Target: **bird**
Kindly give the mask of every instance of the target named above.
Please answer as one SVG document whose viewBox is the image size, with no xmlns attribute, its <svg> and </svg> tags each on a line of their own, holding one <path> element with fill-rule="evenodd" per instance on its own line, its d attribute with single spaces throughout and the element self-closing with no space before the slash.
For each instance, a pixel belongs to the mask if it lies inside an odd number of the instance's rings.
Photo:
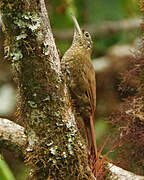
<svg viewBox="0 0 144 180">
<path fill-rule="evenodd" d="M 97 150 L 95 134 L 94 129 L 94 116 L 96 105 L 96 81 L 94 68 L 91 61 L 91 57 L 93 45 L 92 39 L 89 32 L 85 31 L 86 30 L 81 29 L 75 16 L 73 14 L 72 17 L 74 24 L 74 32 L 72 44 L 70 48 L 65 52 L 61 60 L 62 66 L 64 70 L 66 73 L 66 83 L 68 87 L 70 94 L 72 100 L 77 114 L 82 118 L 86 132 L 87 136 L 89 151 L 89 153 L 94 155 L 95 157 L 97 154 Z"/>
</svg>

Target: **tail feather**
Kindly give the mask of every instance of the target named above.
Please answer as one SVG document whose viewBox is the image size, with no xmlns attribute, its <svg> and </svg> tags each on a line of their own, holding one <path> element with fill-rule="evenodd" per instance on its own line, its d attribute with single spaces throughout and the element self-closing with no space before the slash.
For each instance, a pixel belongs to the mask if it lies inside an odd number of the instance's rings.
<svg viewBox="0 0 144 180">
<path fill-rule="evenodd" d="M 92 151 L 95 155 L 97 158 L 97 151 L 96 138 L 94 128 L 94 120 L 93 116 L 90 116 L 90 127 L 91 137 L 92 145 L 91 149 Z"/>
<path fill-rule="evenodd" d="M 96 139 L 94 129 L 94 123 L 93 116 L 90 116 L 89 122 L 86 127 L 87 133 L 88 142 L 89 152 L 88 151 L 89 155 L 89 162 L 92 169 L 93 169 L 97 156 L 97 152 Z"/>
</svg>

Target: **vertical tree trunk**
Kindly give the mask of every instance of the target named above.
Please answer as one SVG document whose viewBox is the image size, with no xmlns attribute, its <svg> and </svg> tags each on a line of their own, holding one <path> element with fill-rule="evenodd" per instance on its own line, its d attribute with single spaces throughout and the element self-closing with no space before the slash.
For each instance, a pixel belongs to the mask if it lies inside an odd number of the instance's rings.
<svg viewBox="0 0 144 180">
<path fill-rule="evenodd" d="M 85 142 L 81 136 L 77 127 L 74 113 L 72 110 L 69 96 L 65 82 L 65 78 L 61 72 L 60 61 L 52 33 L 46 9 L 45 8 L 44 0 L 37 1 L 35 0 L 0 0 L 0 7 L 4 26 L 4 30 L 6 34 L 5 46 L 7 50 L 7 55 L 11 61 L 15 78 L 18 83 L 19 93 L 19 104 L 17 112 L 24 122 L 26 135 L 28 136 L 27 145 L 24 150 L 26 159 L 25 162 L 30 165 L 31 169 L 32 179 L 62 179 L 66 180 L 71 179 L 71 180 L 80 179 L 94 179 L 94 178 L 88 164 L 87 150 Z"/>
</svg>

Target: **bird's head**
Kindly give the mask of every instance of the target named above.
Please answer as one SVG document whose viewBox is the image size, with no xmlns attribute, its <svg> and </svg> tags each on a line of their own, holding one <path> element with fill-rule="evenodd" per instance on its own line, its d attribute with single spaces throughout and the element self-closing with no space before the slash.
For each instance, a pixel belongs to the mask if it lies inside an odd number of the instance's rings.
<svg viewBox="0 0 144 180">
<path fill-rule="evenodd" d="M 75 27 L 73 41 L 73 45 L 76 45 L 91 53 L 92 51 L 93 43 L 91 37 L 91 35 L 89 34 L 90 33 L 84 30 L 81 30 L 80 26 L 79 25 L 75 16 L 73 15 L 72 14 L 72 18 L 74 22 Z"/>
</svg>

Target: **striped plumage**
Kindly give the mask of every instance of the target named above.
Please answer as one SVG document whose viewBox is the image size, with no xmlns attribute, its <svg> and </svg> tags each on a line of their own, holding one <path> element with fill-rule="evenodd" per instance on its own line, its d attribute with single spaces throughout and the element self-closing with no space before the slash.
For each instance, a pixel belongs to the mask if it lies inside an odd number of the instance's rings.
<svg viewBox="0 0 144 180">
<path fill-rule="evenodd" d="M 66 51 L 61 61 L 64 66 L 65 71 L 67 75 L 66 78 L 70 93 L 73 100 L 76 111 L 82 118 L 84 122 L 87 133 L 88 142 L 90 153 L 92 153 L 96 155 L 97 151 L 96 146 L 96 141 L 94 131 L 94 114 L 96 106 L 96 87 L 95 72 L 93 66 L 91 62 L 92 44 L 92 42 L 91 37 L 89 33 L 83 30 L 81 30 L 74 16 L 73 15 L 74 25 L 75 23 L 75 28 L 73 40 L 71 47 Z"/>
</svg>

